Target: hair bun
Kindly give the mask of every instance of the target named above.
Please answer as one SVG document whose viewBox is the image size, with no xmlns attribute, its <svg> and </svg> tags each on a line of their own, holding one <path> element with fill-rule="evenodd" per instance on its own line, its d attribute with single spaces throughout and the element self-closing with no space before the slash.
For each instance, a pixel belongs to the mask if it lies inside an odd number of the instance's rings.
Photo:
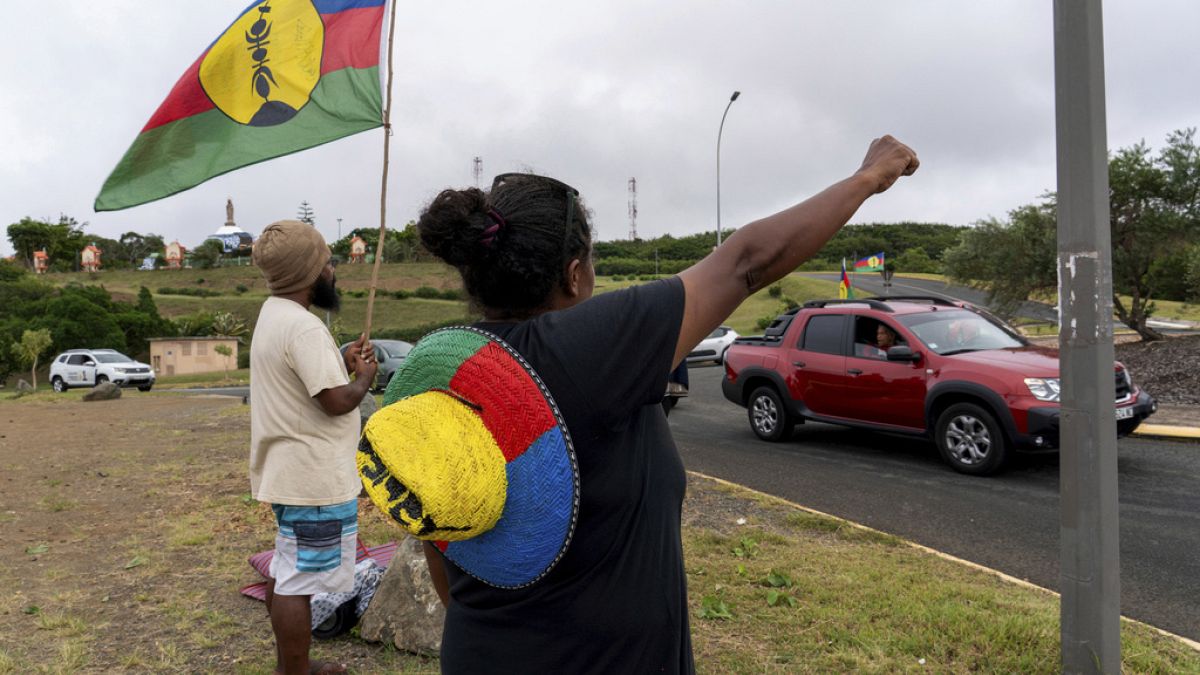
<svg viewBox="0 0 1200 675">
<path fill-rule="evenodd" d="M 432 253 L 451 265 L 462 266 L 488 254 L 490 250 L 481 244 L 480 240 L 487 225 L 487 198 L 484 192 L 476 188 L 468 188 L 463 190 L 446 189 L 437 195 L 419 218 L 417 228 L 423 246 Z"/>
</svg>

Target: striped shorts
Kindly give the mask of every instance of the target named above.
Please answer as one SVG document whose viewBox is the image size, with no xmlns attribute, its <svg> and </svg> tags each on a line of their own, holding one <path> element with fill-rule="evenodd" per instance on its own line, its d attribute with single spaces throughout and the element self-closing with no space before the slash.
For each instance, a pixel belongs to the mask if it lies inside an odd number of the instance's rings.
<svg viewBox="0 0 1200 675">
<path fill-rule="evenodd" d="M 353 499 L 344 503 L 324 506 L 300 506 L 272 504 L 278 527 L 270 572 L 275 581 L 274 593 L 281 595 L 311 595 L 319 593 L 349 592 L 353 589 L 357 532 L 357 500 Z"/>
</svg>

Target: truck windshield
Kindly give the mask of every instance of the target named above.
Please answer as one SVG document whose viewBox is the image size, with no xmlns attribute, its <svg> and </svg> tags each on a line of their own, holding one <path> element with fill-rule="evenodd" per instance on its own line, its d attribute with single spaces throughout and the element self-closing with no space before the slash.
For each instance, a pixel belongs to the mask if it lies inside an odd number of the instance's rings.
<svg viewBox="0 0 1200 675">
<path fill-rule="evenodd" d="M 974 312 L 965 310 L 946 310 L 901 316 L 897 319 L 910 330 L 931 350 L 941 355 L 974 351 L 1023 347 L 1025 343 L 1011 329 L 1000 325 Z"/>
</svg>

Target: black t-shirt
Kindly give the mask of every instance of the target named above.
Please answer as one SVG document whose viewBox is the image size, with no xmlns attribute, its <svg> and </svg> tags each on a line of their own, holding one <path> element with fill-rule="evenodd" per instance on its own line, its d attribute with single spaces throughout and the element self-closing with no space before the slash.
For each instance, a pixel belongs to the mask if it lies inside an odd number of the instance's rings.
<svg viewBox="0 0 1200 675">
<path fill-rule="evenodd" d="M 533 366 L 559 406 L 574 442 L 580 472 L 581 500 L 574 537 L 561 561 L 543 578 L 528 588 L 510 590 L 494 588 L 472 578 L 446 559 L 451 595 L 444 631 L 440 665 L 445 673 L 693 673 L 680 526 L 686 476 L 659 403 L 663 397 L 683 315 L 684 289 L 678 277 L 598 296 L 567 310 L 548 313 L 520 323 L 484 322 L 476 325 L 503 338 Z"/>
</svg>

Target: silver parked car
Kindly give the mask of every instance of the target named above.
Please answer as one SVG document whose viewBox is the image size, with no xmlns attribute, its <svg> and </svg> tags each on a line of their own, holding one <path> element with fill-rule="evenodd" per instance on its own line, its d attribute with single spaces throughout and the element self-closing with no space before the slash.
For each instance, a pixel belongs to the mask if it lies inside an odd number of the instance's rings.
<svg viewBox="0 0 1200 675">
<path fill-rule="evenodd" d="M 727 326 L 720 326 L 713 331 L 690 352 L 687 357 L 687 363 L 706 362 L 710 361 L 719 364 L 723 364 L 726 351 L 739 335 L 736 331 Z"/>
<path fill-rule="evenodd" d="M 413 345 L 407 342 L 399 340 L 379 339 L 381 340 L 370 340 L 374 348 L 378 365 L 375 388 L 380 391 L 385 390 L 394 372 L 404 361 Z M 352 342 L 341 345 L 340 350 L 343 355 Z"/>
</svg>

